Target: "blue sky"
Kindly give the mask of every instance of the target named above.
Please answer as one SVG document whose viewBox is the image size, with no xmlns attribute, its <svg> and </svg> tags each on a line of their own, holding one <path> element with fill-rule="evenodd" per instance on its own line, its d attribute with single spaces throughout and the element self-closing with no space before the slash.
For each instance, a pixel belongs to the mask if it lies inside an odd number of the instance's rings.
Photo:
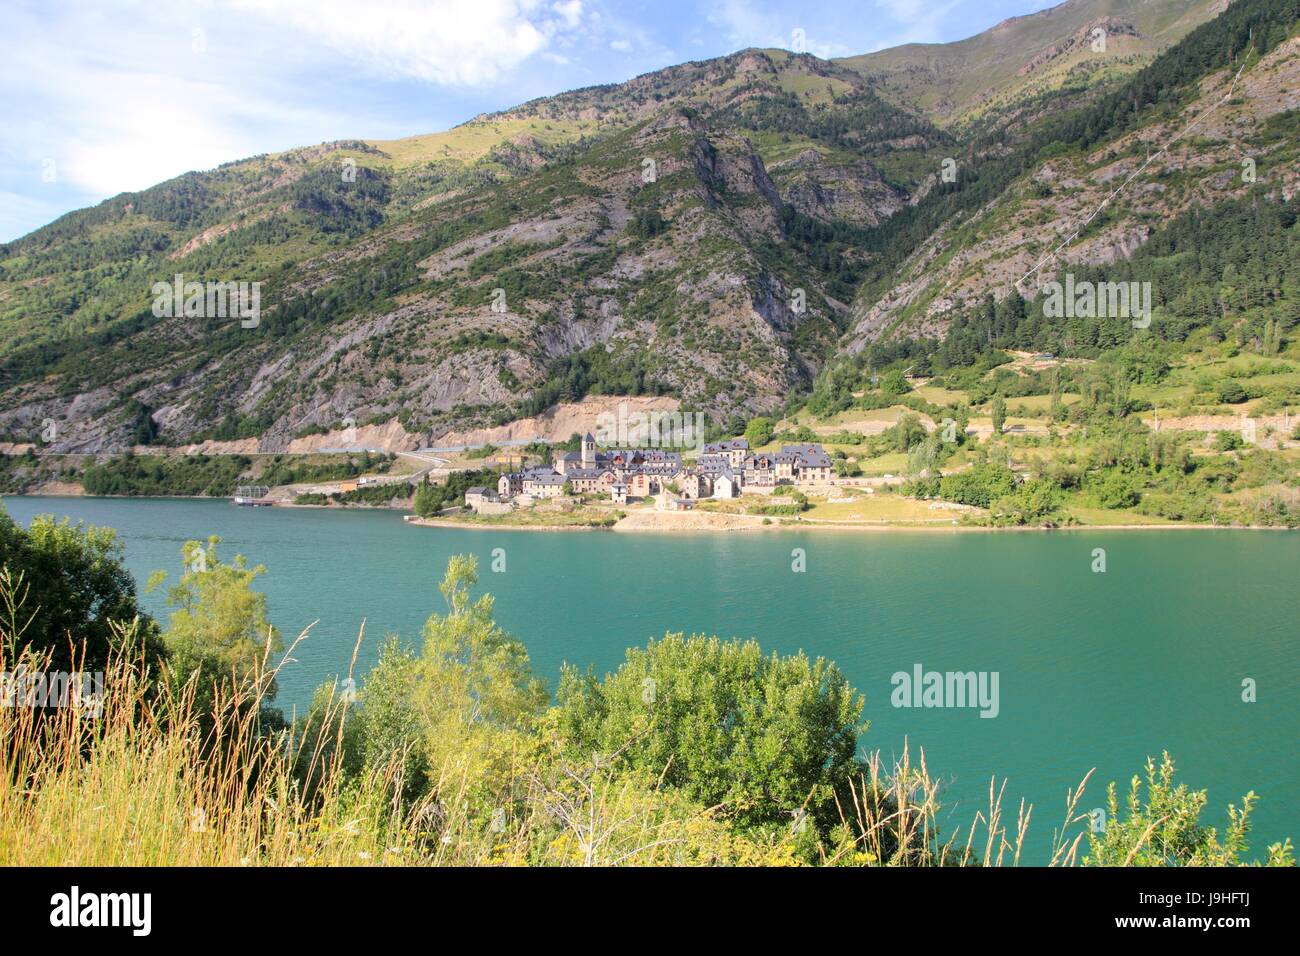
<svg viewBox="0 0 1300 956">
<path fill-rule="evenodd" d="M 576 87 L 619 81 L 678 62 L 715 57 L 748 46 L 803 47 L 823 57 L 851 55 L 909 42 L 943 42 L 970 36 L 1006 18 L 1050 6 L 1049 0 L 848 0 L 794 3 L 775 0 L 172 0 L 5 0 L 5 55 L 0 67 L 0 242 L 14 239 L 68 211 L 184 173 L 260 153 L 344 138 L 393 138 L 445 129 L 479 114 Z"/>
</svg>

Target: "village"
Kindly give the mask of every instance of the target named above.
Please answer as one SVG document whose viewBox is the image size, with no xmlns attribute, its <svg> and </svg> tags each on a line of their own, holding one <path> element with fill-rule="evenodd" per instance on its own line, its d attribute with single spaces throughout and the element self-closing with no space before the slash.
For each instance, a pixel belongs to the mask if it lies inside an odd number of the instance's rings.
<svg viewBox="0 0 1300 956">
<path fill-rule="evenodd" d="M 618 505 L 655 498 L 658 510 L 680 511 L 693 509 L 698 501 L 705 499 L 734 499 L 745 493 L 768 494 L 778 486 L 789 485 L 807 488 L 832 484 L 832 459 L 819 443 L 783 446 L 778 452 L 751 452 L 747 439 L 742 438 L 705 444 L 694 462 L 685 461 L 681 452 L 661 449 L 598 449 L 596 440 L 589 432 L 582 437 L 579 451 L 556 452 L 551 465 L 500 474 L 497 488 L 471 487 L 465 492 L 465 506 L 477 514 L 503 514 L 538 501 L 572 495 L 594 495 Z"/>
</svg>

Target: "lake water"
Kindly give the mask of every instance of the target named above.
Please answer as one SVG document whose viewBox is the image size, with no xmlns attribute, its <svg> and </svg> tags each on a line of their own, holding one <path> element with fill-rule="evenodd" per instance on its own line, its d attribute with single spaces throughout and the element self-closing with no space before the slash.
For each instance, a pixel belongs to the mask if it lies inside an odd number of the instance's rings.
<svg viewBox="0 0 1300 956">
<path fill-rule="evenodd" d="M 394 512 L 235 507 L 223 501 L 39 498 L 9 497 L 4 506 L 20 523 L 47 512 L 119 529 L 129 567 L 142 584 L 156 568 L 178 575 L 182 542 L 217 533 L 223 559 L 239 553 L 269 569 L 259 583 L 286 641 L 319 620 L 281 677 L 280 705 L 302 708 L 317 684 L 347 670 L 360 623 L 367 621 L 357 674 L 366 674 L 386 633 L 417 641 L 424 619 L 443 604 L 436 588 L 450 554 L 478 554 L 482 588 L 495 594 L 498 622 L 525 642 L 536 670 L 553 684 L 563 661 L 611 671 L 627 649 L 669 630 L 755 638 L 765 650 L 832 658 L 866 697 L 864 747 L 891 753 L 924 745 L 929 766 L 947 784 L 946 812 L 956 826 L 987 805 L 989 776 L 1008 779 L 1004 808 L 1012 818 L 1021 797 L 1034 804 L 1027 862 L 1043 862 L 1068 789 L 1096 766 L 1083 807 L 1103 806 L 1105 781 L 1118 781 L 1122 794 L 1149 754 L 1172 753 L 1182 781 L 1211 792 L 1203 822 L 1224 829 L 1224 806 L 1252 789 L 1259 793 L 1252 850 L 1300 830 L 1300 533 L 1230 531 L 1002 533 L 810 533 L 697 534 L 543 533 L 408 527 Z M 891 707 L 892 674 L 924 670 L 998 672 L 999 714 L 984 720 L 975 709 L 913 709 Z M 1257 681 L 1257 702 L 1242 702 L 1242 681 Z M 166 620 L 158 593 L 144 597 L 145 606 Z M 489 571 L 496 548 L 504 549 L 506 572 Z M 1095 548 L 1105 549 L 1106 573 L 1092 571 Z M 805 551 L 806 571 L 792 571 L 795 548 Z"/>
</svg>

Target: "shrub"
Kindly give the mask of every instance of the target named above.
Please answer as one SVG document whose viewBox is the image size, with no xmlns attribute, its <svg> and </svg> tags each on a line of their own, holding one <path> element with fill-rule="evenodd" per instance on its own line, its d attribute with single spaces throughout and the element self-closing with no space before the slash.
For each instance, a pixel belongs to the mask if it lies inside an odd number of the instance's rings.
<svg viewBox="0 0 1300 956">
<path fill-rule="evenodd" d="M 575 755 L 603 754 L 620 765 L 661 776 L 666 786 L 682 788 L 706 805 L 727 803 L 748 824 L 789 824 L 791 813 L 805 806 L 828 813 L 836 793 L 843 793 L 856 768 L 854 757 L 863 698 L 849 685 L 835 664 L 800 654 L 792 657 L 764 656 L 755 642 L 724 641 L 699 635 L 668 634 L 643 649 L 630 649 L 620 670 L 601 680 L 568 666 L 557 691 L 559 733 Z"/>
<path fill-rule="evenodd" d="M 1244 440 L 1238 432 L 1226 430 L 1217 431 L 1213 447 L 1219 451 L 1230 451 L 1242 448 L 1245 444 Z"/>
<path fill-rule="evenodd" d="M 0 623 L 10 662 L 22 651 L 48 655 L 51 670 L 101 670 L 112 653 L 128 641 L 137 642 L 145 662 L 159 664 L 165 654 L 156 623 L 138 606 L 135 582 L 122 563 L 123 549 L 112 529 L 58 522 L 52 516 L 38 516 L 26 530 L 0 508 L 0 564 L 16 602 L 27 609 L 21 616 L 10 603 Z M 70 643 L 76 642 L 85 654 L 73 659 Z"/>
</svg>

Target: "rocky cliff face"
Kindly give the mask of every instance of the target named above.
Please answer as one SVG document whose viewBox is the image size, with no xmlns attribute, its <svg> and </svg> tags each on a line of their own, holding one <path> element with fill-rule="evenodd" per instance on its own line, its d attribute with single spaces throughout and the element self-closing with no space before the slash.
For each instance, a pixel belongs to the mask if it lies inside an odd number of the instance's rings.
<svg viewBox="0 0 1300 956">
<path fill-rule="evenodd" d="M 524 104 L 444 133 L 385 143 L 341 142 L 255 158 L 110 200 L 0 248 L 0 438 L 66 452 L 104 453 L 162 444 L 280 451 L 312 446 L 342 428 L 370 429 L 384 447 L 436 444 L 452 435 L 483 434 L 591 394 L 663 395 L 717 420 L 777 408 L 838 354 L 894 330 L 942 332 L 947 309 L 989 291 L 1001 293 L 1175 128 L 1173 118 L 1160 118 L 1081 157 L 1058 157 L 1027 171 L 970 215 L 938 223 L 881 287 L 859 287 L 879 255 L 871 236 L 904 212 L 942 198 L 946 160 L 962 174 L 1008 151 L 1037 124 L 1124 79 L 1125 69 L 1031 102 L 970 134 L 940 130 L 933 102 L 899 96 L 900 59 L 833 62 L 778 51 L 751 50 Z M 1233 188 L 1238 152 L 1277 113 L 1294 107 L 1296 56 L 1292 41 L 1244 78 L 1234 100 L 1201 131 L 1205 149 L 1174 151 L 1144 170 L 1121 207 L 1072 245 L 1066 260 L 1096 262 L 1128 255 L 1144 241 L 1153 220 Z M 1175 38 L 1200 20 L 1102 10 L 1100 3 L 1072 0 L 1068 17 L 1029 19 L 1010 33 L 1061 27 L 1013 50 L 1004 27 L 990 32 L 963 83 L 996 61 L 999 73 L 1066 83 L 1056 66 L 1078 56 L 1094 22 L 1123 37 Z M 260 283 L 261 310 L 254 323 L 202 307 L 195 314 L 155 309 L 154 283 L 183 281 Z M 1277 168 L 1290 153 L 1275 144 L 1260 148 L 1261 168 L 1292 190 L 1296 171 Z M 1210 78 L 1198 108 L 1220 96 L 1228 77 Z M 1131 72 L 1154 42 L 1123 61 Z"/>
<path fill-rule="evenodd" d="M 962 221 L 945 224 L 928 237 L 897 271 L 894 284 L 880 297 L 864 297 L 853 304 L 853 327 L 844 344 L 851 352 L 886 334 L 943 334 L 953 309 L 971 305 L 989 292 L 999 300 L 1015 289 L 1028 297 L 1071 266 L 1108 265 L 1131 256 L 1146 241 L 1155 226 L 1191 208 L 1206 208 L 1261 187 L 1289 200 L 1300 181 L 1296 142 L 1269 133 L 1270 121 L 1300 106 L 1300 38 L 1291 38 L 1238 77 L 1235 70 L 1221 70 L 1206 78 L 1191 101 L 1133 130 L 1110 137 L 1084 153 L 1045 160 L 1017 178 L 994 199 Z"/>
</svg>

